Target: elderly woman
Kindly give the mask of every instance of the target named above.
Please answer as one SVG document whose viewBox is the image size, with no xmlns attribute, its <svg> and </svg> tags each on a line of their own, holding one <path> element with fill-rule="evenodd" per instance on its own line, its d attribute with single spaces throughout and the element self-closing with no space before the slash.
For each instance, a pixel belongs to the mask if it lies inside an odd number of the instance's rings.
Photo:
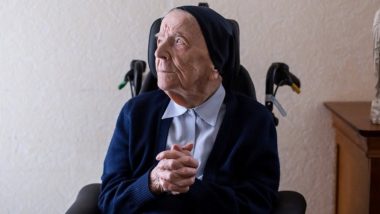
<svg viewBox="0 0 380 214">
<path fill-rule="evenodd" d="M 229 63 L 229 55 L 234 38 L 229 22 L 216 12 L 206 7 L 184 6 L 173 9 L 163 18 L 157 38 L 157 48 L 155 53 L 158 84 L 159 90 L 140 95 L 130 100 L 123 108 L 118 118 L 115 131 L 106 156 L 102 178 L 102 189 L 98 205 L 104 213 L 269 213 L 276 198 L 279 182 L 279 166 L 275 127 L 270 113 L 260 104 L 254 100 L 224 88 L 222 82 L 232 72 Z"/>
</svg>

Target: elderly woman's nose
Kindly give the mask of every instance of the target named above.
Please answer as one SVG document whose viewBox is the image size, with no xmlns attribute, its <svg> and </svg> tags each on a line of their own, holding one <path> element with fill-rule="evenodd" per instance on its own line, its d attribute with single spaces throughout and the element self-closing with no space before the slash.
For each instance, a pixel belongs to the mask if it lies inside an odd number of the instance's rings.
<svg viewBox="0 0 380 214">
<path fill-rule="evenodd" d="M 155 56 L 156 58 L 167 59 L 169 58 L 169 52 L 168 41 L 159 41 L 161 42 L 157 44 L 157 48 L 155 52 Z"/>
</svg>

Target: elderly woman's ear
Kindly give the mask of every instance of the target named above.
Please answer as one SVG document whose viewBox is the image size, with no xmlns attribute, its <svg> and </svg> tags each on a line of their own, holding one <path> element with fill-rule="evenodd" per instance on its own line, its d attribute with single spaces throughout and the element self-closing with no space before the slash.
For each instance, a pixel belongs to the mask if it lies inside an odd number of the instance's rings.
<svg viewBox="0 0 380 214">
<path fill-rule="evenodd" d="M 212 76 L 211 74 L 212 79 L 210 80 L 216 80 L 220 78 L 221 80 L 222 78 L 219 72 L 215 67 L 213 70 Z"/>
</svg>

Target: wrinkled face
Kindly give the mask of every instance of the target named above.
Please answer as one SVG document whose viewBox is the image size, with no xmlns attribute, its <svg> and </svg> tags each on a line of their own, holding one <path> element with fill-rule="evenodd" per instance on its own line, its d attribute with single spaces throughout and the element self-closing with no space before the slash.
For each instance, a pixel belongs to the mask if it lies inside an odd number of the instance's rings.
<svg viewBox="0 0 380 214">
<path fill-rule="evenodd" d="M 206 86 L 211 77 L 216 71 L 209 56 L 208 49 L 200 28 L 195 18 L 190 14 L 181 10 L 173 10 L 166 15 L 162 21 L 159 33 L 157 35 L 157 48 L 155 53 L 156 59 L 156 66 L 158 82 L 158 87 L 166 92 L 185 93 L 196 93 L 201 92 Z"/>
</svg>

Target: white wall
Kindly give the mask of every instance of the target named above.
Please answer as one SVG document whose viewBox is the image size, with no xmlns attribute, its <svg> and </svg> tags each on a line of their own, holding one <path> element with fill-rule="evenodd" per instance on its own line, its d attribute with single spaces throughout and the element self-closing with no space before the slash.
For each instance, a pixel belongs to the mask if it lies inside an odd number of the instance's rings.
<svg viewBox="0 0 380 214">
<path fill-rule="evenodd" d="M 127 70 L 131 59 L 146 59 L 147 36 L 151 22 L 174 6 L 185 4 L 196 4 L 198 1 L 157 1 L 141 0 L 137 1 L 31 0 L 1 0 L 0 7 L 0 200 L 0 213 L 63 213 L 72 202 L 81 186 L 93 182 L 99 182 L 103 160 L 114 126 L 117 115 L 123 103 L 129 99 L 129 91 L 117 91 L 117 86 Z M 263 101 L 265 76 L 269 65 L 275 61 L 282 61 L 289 64 L 292 72 L 299 76 L 302 81 L 302 92 L 299 96 L 286 87 L 280 89 L 277 97 L 289 113 L 287 118 L 281 118 L 278 130 L 282 174 L 281 189 L 292 189 L 302 192 L 308 200 L 308 213 L 334 213 L 335 154 L 334 137 L 329 113 L 323 106 L 323 101 L 342 100 L 370 100 L 374 95 L 375 78 L 372 65 L 372 39 L 371 30 L 374 13 L 380 6 L 380 0 L 325 0 L 315 1 L 295 0 L 243 1 L 213 0 L 208 3 L 223 15 L 238 20 L 241 28 L 241 61 L 254 77 L 258 98 Z"/>
</svg>

